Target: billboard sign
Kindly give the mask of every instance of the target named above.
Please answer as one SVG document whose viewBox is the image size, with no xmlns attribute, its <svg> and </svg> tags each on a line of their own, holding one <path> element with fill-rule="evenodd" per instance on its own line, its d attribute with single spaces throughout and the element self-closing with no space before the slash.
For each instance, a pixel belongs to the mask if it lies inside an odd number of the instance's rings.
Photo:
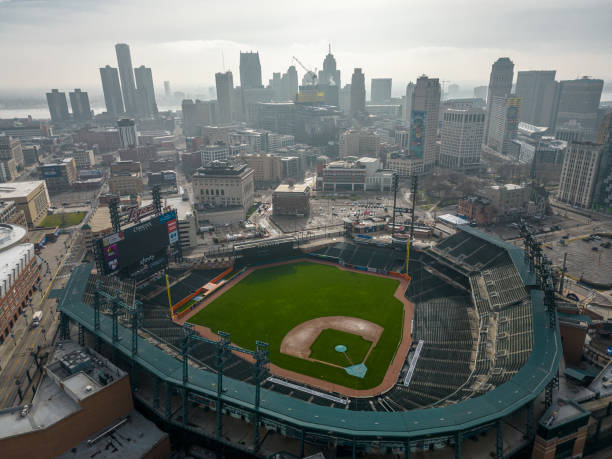
<svg viewBox="0 0 612 459">
<path fill-rule="evenodd" d="M 409 145 L 411 157 L 417 159 L 422 159 L 424 152 L 425 130 L 425 111 L 412 110 L 410 132 L 410 141 Z"/>
</svg>

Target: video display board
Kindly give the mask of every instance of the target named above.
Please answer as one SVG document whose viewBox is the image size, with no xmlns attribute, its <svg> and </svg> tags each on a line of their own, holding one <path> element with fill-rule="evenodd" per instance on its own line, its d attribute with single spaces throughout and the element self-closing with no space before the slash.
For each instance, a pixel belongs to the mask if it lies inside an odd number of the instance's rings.
<svg viewBox="0 0 612 459">
<path fill-rule="evenodd" d="M 119 273 L 121 278 L 134 278 L 138 280 L 164 268 L 167 264 L 167 247 L 179 241 L 176 211 L 171 211 L 131 227 L 100 239 L 97 242 L 102 258 L 102 264 L 105 274 Z"/>
</svg>

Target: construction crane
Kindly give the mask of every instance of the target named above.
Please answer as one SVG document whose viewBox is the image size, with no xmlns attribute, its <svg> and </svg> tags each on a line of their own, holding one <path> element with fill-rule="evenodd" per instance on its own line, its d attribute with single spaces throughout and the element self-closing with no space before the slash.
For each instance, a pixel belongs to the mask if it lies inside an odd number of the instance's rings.
<svg viewBox="0 0 612 459">
<path fill-rule="evenodd" d="M 293 56 L 292 55 L 292 59 L 305 71 L 307 75 L 310 74 L 311 76 L 312 86 L 316 85 L 317 76 L 316 72 L 316 68 L 314 72 L 306 67 L 297 57 Z"/>
</svg>

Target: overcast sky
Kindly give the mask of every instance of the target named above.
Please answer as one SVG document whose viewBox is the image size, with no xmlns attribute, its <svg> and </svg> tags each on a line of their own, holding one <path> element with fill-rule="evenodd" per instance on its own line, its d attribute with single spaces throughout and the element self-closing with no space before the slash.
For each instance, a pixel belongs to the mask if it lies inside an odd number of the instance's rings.
<svg viewBox="0 0 612 459">
<path fill-rule="evenodd" d="M 393 93 L 398 94 L 406 83 L 423 74 L 458 83 L 464 88 L 487 83 L 492 62 L 500 56 L 510 56 L 517 70 L 557 69 L 557 79 L 569 79 L 585 74 L 612 82 L 612 0 L 516 0 L 510 1 L 414 0 L 350 0 L 302 1 L 114 0 L 0 0 L 0 90 L 48 88 L 100 90 L 99 67 L 108 64 L 117 66 L 114 43 L 123 42 L 130 44 L 134 66 L 144 65 L 152 67 L 156 88 L 169 79 L 174 90 L 214 85 L 214 73 L 223 69 L 222 52 L 225 58 L 225 68 L 234 71 L 234 84 L 239 85 L 238 66 L 240 50 L 259 50 L 265 83 L 274 71 L 286 71 L 294 54 L 309 68 L 320 68 L 329 42 L 342 73 L 342 84 L 349 82 L 353 67 L 362 67 L 367 77 L 393 77 Z"/>
</svg>

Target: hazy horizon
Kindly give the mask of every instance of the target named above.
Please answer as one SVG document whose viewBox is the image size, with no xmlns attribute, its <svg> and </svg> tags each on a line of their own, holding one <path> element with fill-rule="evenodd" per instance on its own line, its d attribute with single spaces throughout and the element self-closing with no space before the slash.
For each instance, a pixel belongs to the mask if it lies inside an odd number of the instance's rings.
<svg viewBox="0 0 612 459">
<path fill-rule="evenodd" d="M 424 74 L 461 85 L 462 92 L 487 83 L 492 63 L 500 56 L 509 56 L 515 64 L 515 73 L 521 70 L 557 70 L 557 81 L 586 75 L 612 81 L 612 39 L 609 26 L 612 21 L 612 3 L 601 0 L 591 0 L 580 3 L 566 1 L 520 2 L 482 5 L 469 1 L 459 5 L 450 1 L 419 3 L 394 0 L 356 6 L 351 2 L 309 2 L 296 9 L 294 5 L 276 1 L 256 4 L 240 1 L 219 5 L 212 2 L 182 2 L 180 10 L 172 9 L 167 2 L 138 0 L 127 4 L 113 0 L 102 3 L 86 0 L 0 0 L 0 62 L 4 62 L 0 92 L 12 91 L 30 93 L 57 88 L 67 90 L 77 87 L 101 94 L 99 68 L 105 65 L 117 66 L 114 45 L 119 42 L 129 43 L 134 67 L 142 65 L 152 68 L 156 90 L 168 79 L 173 89 L 187 91 L 214 86 L 214 73 L 224 69 L 233 71 L 235 86 L 240 84 L 238 65 L 240 51 L 259 50 L 264 84 L 277 72 L 285 72 L 295 54 L 307 67 L 321 69 L 329 42 L 342 74 L 342 86 L 348 82 L 354 67 L 361 67 L 366 75 L 368 91 L 370 78 L 392 77 L 394 95 L 401 94 L 406 83 Z M 304 71 L 296 65 L 300 78 Z"/>
</svg>

